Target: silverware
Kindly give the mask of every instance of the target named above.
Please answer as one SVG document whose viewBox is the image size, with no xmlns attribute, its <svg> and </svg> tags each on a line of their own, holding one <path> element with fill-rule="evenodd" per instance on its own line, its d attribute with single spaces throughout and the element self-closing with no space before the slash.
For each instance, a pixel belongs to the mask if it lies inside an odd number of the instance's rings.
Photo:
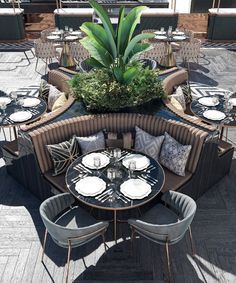
<svg viewBox="0 0 236 283">
<path fill-rule="evenodd" d="M 117 191 L 118 192 L 116 192 L 118 196 L 122 197 L 124 199 L 128 202 L 132 201 L 121 193 Z"/>
<path fill-rule="evenodd" d="M 117 199 L 119 199 L 125 203 L 128 203 L 128 201 L 126 201 L 123 197 L 122 199 L 121 195 L 116 194 Z"/>
<path fill-rule="evenodd" d="M 99 199 L 104 197 L 107 193 L 108 193 L 113 189 L 108 189 L 110 190 L 107 190 L 101 194 L 95 197 L 95 199 L 99 200 Z"/>
<path fill-rule="evenodd" d="M 72 179 L 70 180 L 74 183 L 78 181 L 78 180 L 87 176 L 89 174 L 80 174 L 78 175 Z"/>
<path fill-rule="evenodd" d="M 156 179 L 149 175 L 148 174 L 146 175 L 141 174 L 141 176 L 150 180 L 156 183 L 158 182 L 158 179 Z"/>
<path fill-rule="evenodd" d="M 120 161 L 126 157 L 127 157 L 129 153 L 127 152 L 125 152 L 117 161 L 119 162 Z"/>
<path fill-rule="evenodd" d="M 92 171 L 87 168 L 81 164 L 79 164 L 74 167 L 76 168 L 80 168 L 84 171 L 88 172 L 88 173 L 92 174 Z"/>
<path fill-rule="evenodd" d="M 144 181 L 150 185 L 152 186 L 156 184 L 154 183 L 153 182 L 146 179 L 140 176 L 137 176 L 137 178 L 138 178 L 143 181 Z"/>
<path fill-rule="evenodd" d="M 110 198 L 110 195 L 114 192 L 113 191 L 109 192 L 107 195 L 106 194 L 104 198 L 98 200 L 102 201 L 100 202 L 102 203 L 106 201 Z"/>
</svg>

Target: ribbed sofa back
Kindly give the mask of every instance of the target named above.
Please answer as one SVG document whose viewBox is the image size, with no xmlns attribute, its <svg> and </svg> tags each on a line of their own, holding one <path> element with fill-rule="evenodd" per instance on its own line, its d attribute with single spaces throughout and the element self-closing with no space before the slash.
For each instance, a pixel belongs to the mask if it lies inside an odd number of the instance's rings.
<svg viewBox="0 0 236 283">
<path fill-rule="evenodd" d="M 158 117 L 133 113 L 113 113 L 111 114 L 91 115 L 68 119 L 47 125 L 37 129 L 29 133 L 31 138 L 41 171 L 44 173 L 52 168 L 53 164 L 46 148 L 46 144 L 55 144 L 70 139 L 74 134 L 78 136 L 87 136 L 95 133 L 101 130 L 105 129 L 110 132 L 124 133 L 134 131 L 135 124 L 136 125 L 154 136 L 162 135 L 166 131 L 177 140 L 184 145 L 191 144 L 192 148 L 186 169 L 193 173 L 196 168 L 202 148 L 205 139 L 208 134 L 200 129 L 175 121 L 162 119 Z"/>
</svg>

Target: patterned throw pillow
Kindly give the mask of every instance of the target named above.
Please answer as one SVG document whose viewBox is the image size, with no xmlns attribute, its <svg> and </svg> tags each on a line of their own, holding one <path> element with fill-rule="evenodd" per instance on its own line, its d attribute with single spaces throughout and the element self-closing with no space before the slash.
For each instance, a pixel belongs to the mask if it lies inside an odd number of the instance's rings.
<svg viewBox="0 0 236 283">
<path fill-rule="evenodd" d="M 63 93 L 64 92 L 59 91 L 57 88 L 52 85 L 49 85 L 50 88 L 48 98 L 47 104 L 48 106 L 48 110 L 51 111 L 52 111 L 53 106 L 56 101 Z"/>
<path fill-rule="evenodd" d="M 104 149 L 105 147 L 105 140 L 104 135 L 102 131 L 99 131 L 99 132 L 93 135 L 86 137 L 76 137 L 77 140 L 80 146 L 83 155 L 84 154 L 85 154 L 92 151 L 100 149 Z"/>
<path fill-rule="evenodd" d="M 185 169 L 187 162 L 192 146 L 190 145 L 183 145 L 178 142 L 166 132 L 165 133 L 165 138 L 163 143 L 162 146 L 160 154 L 160 163 L 174 173 L 180 176 L 185 176 Z"/>
<path fill-rule="evenodd" d="M 186 104 L 184 95 L 181 87 L 179 87 L 181 86 L 177 87 L 176 92 L 171 95 L 171 97 L 175 98 L 180 104 L 185 112 L 186 108 Z"/>
<path fill-rule="evenodd" d="M 188 84 L 184 84 L 180 85 L 181 88 L 184 95 L 185 101 L 186 104 L 190 104 L 192 101 L 193 97 L 192 97 L 190 85 L 187 83 Z"/>
<path fill-rule="evenodd" d="M 142 152 L 152 157 L 156 160 L 158 160 L 159 154 L 164 138 L 164 135 L 156 137 L 151 135 L 138 127 L 139 126 L 135 126 L 136 133 L 135 140 L 135 150 Z"/>
<path fill-rule="evenodd" d="M 77 141 L 75 135 L 71 140 L 62 142 L 58 144 L 46 145 L 47 148 L 52 159 L 54 167 L 54 171 L 53 176 L 56 176 L 61 174 L 65 172 L 70 164 L 77 158 L 79 157 L 80 153 L 79 145 Z"/>
<path fill-rule="evenodd" d="M 48 99 L 50 87 L 50 83 L 49 85 L 48 82 L 46 80 L 42 79 L 40 84 L 39 93 L 39 97 L 46 101 L 47 103 Z"/>
</svg>

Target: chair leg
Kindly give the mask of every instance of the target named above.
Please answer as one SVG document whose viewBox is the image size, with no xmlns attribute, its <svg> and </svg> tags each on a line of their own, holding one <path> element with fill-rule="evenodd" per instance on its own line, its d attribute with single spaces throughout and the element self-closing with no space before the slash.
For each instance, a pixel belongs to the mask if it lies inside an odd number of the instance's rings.
<svg viewBox="0 0 236 283">
<path fill-rule="evenodd" d="M 39 58 L 37 57 L 35 68 L 35 72 L 37 69 L 37 67 Z"/>
<path fill-rule="evenodd" d="M 45 70 L 45 76 L 47 72 L 48 63 L 48 59 L 46 59 Z"/>
<path fill-rule="evenodd" d="M 45 231 L 43 245 L 42 249 L 42 253 L 41 262 L 43 262 L 44 255 L 46 243 L 47 237 L 47 228 Z"/>
<path fill-rule="evenodd" d="M 169 249 L 168 241 L 166 241 L 165 246 L 166 253 L 167 263 L 168 278 L 168 282 L 171 282 L 171 273 L 170 264 Z"/>
<path fill-rule="evenodd" d="M 105 254 L 107 252 L 107 248 L 105 238 L 105 233 L 103 233 L 102 236 L 104 246 L 105 250 Z"/>
<path fill-rule="evenodd" d="M 135 236 L 134 238 L 135 234 L 135 230 L 131 225 L 131 256 L 133 253 L 133 246 L 134 240 Z"/>
<path fill-rule="evenodd" d="M 188 231 L 189 229 L 189 236 L 191 245 L 192 253 L 193 258 L 194 257 L 196 253 L 194 244 L 193 240 L 191 227 L 189 225 Z"/>
<path fill-rule="evenodd" d="M 67 268 L 66 279 L 66 283 L 68 282 L 69 274 L 70 259 L 71 251 L 71 242 L 69 239 L 68 244 L 68 249 L 67 264 Z"/>
</svg>

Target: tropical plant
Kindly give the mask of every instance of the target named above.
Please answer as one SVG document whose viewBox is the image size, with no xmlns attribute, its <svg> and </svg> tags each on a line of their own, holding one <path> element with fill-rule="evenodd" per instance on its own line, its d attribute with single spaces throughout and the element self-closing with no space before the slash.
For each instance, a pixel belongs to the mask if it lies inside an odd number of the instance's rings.
<svg viewBox="0 0 236 283">
<path fill-rule="evenodd" d="M 99 68 L 105 68 L 109 70 L 110 75 L 112 75 L 115 80 L 123 84 L 129 84 L 137 76 L 139 71 L 136 67 L 129 64 L 132 59 L 140 53 L 148 50 L 152 47 L 146 43 L 141 43 L 142 40 L 153 38 L 155 34 L 149 33 L 145 33 L 134 35 L 135 28 L 140 20 L 141 14 L 147 7 L 143 6 L 135 7 L 125 17 L 125 8 L 121 6 L 119 13 L 119 17 L 117 29 L 115 30 L 112 25 L 109 17 L 106 11 L 94 0 L 89 0 L 90 5 L 94 8 L 96 13 L 101 20 L 103 26 L 89 22 L 84 22 L 80 28 L 87 36 L 80 41 L 83 46 L 89 51 L 91 58 L 87 59 L 87 62 L 94 67 Z"/>
</svg>

